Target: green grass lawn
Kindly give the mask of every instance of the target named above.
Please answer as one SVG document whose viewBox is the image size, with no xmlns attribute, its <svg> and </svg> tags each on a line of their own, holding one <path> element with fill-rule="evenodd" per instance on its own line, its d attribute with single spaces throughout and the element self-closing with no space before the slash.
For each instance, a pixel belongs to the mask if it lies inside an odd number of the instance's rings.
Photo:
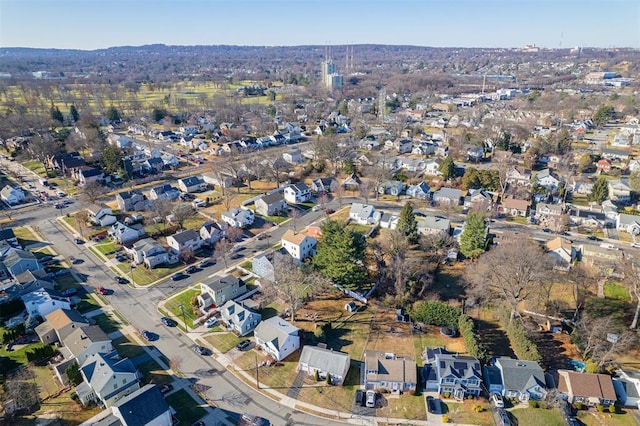
<svg viewBox="0 0 640 426">
<path fill-rule="evenodd" d="M 191 288 L 174 296 L 167 300 L 165 305 L 171 314 L 171 316 L 179 322 L 179 325 L 182 329 L 183 312 L 184 314 L 184 318 L 187 322 L 189 329 L 191 329 L 193 322 L 196 318 L 191 307 L 191 299 L 201 293 L 200 292 L 199 288 Z M 183 309 L 179 308 L 182 304 Z"/>
<path fill-rule="evenodd" d="M 120 321 L 113 317 L 105 313 L 94 316 L 93 318 L 98 326 L 107 334 L 114 332 L 118 330 L 120 326 Z"/>
<path fill-rule="evenodd" d="M 70 275 L 59 277 L 58 277 L 54 279 L 55 283 L 58 285 L 58 289 L 62 291 L 72 287 L 76 288 L 80 288 L 80 284 L 76 281 L 74 277 Z"/>
<path fill-rule="evenodd" d="M 145 353 L 144 348 L 137 343 L 131 340 L 128 336 L 124 335 L 112 340 L 112 343 L 122 358 L 135 358 Z"/>
<path fill-rule="evenodd" d="M 36 243 L 40 241 L 39 237 L 32 232 L 29 228 L 23 227 L 17 227 L 13 229 L 14 233 L 19 242 L 23 247 L 32 244 Z"/>
<path fill-rule="evenodd" d="M 137 369 L 143 374 L 143 383 L 153 383 L 157 385 L 162 385 L 170 383 L 174 380 L 168 371 L 162 369 L 160 365 L 153 359 L 150 359 L 136 365 Z"/>
<path fill-rule="evenodd" d="M 94 248 L 107 257 L 107 253 L 115 251 L 117 249 L 116 245 L 112 242 L 111 241 L 107 241 L 105 242 L 99 243 L 92 247 Z"/>
<path fill-rule="evenodd" d="M 133 279 L 137 285 L 143 286 L 151 284 L 158 280 L 165 278 L 183 268 L 184 264 L 181 262 L 176 263 L 176 264 L 168 266 L 160 266 L 150 269 L 148 269 L 141 265 L 139 265 L 133 268 Z M 125 277 L 130 278 L 130 263 L 121 263 L 116 266 Z"/>
<path fill-rule="evenodd" d="M 40 343 L 33 343 L 19 348 L 15 348 L 11 351 L 6 351 L 6 345 L 0 345 L 0 369 L 4 372 L 8 372 L 20 367 L 28 364 L 26 353 L 42 347 L 47 346 Z M 0 336 L 7 330 L 0 327 Z"/>
<path fill-rule="evenodd" d="M 598 413 L 596 410 L 592 409 L 588 411 L 582 410 L 577 412 L 577 417 L 581 422 L 587 426 L 638 426 L 631 413 L 626 410 L 619 414 L 612 414 L 607 412 L 603 413 Z"/>
<path fill-rule="evenodd" d="M 278 225 L 280 225 L 290 219 L 288 218 L 290 217 L 276 216 L 263 216 L 256 214 L 256 216 L 258 216 L 262 217 L 265 221 L 269 221 L 274 223 Z"/>
<path fill-rule="evenodd" d="M 552 426 L 562 426 L 565 424 L 559 410 L 555 409 L 550 410 L 543 408 L 515 408 L 510 412 L 517 420 L 517 424 L 520 426 L 535 426 L 539 425 Z"/>
<path fill-rule="evenodd" d="M 76 306 L 76 310 L 82 314 L 87 313 L 100 308 L 100 306 L 93 297 L 89 293 L 85 293 L 81 296 L 81 300 Z"/>
<path fill-rule="evenodd" d="M 206 410 L 198 405 L 196 402 L 185 390 L 181 389 L 167 396 L 166 399 L 167 403 L 177 411 L 175 415 L 181 424 L 190 425 L 206 415 Z"/>
<path fill-rule="evenodd" d="M 223 333 L 219 333 L 207 335 L 204 338 L 207 342 L 220 351 L 220 352 L 225 353 L 229 351 L 235 347 L 240 341 L 245 339 L 245 337 L 240 338 L 233 334 L 234 333 L 227 332 Z"/>
<path fill-rule="evenodd" d="M 615 282 L 607 282 L 604 287 L 604 294 L 606 298 L 616 299 L 621 301 L 630 302 L 631 300 L 629 292 L 626 288 L 619 283 Z"/>
</svg>

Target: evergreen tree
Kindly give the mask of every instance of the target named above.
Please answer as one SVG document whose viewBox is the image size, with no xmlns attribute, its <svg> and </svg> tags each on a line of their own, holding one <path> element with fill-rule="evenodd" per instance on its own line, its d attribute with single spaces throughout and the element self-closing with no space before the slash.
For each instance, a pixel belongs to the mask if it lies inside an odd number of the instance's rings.
<svg viewBox="0 0 640 426">
<path fill-rule="evenodd" d="M 68 366 L 65 372 L 70 383 L 75 386 L 80 384 L 83 380 L 79 367 L 77 362 L 74 362 L 74 363 Z"/>
<path fill-rule="evenodd" d="M 462 184 L 462 188 L 466 190 L 471 189 L 475 189 L 479 187 L 480 181 L 480 177 L 479 172 L 476 168 L 472 167 L 467 167 L 463 175 L 461 183 Z"/>
<path fill-rule="evenodd" d="M 599 127 L 600 127 L 607 123 L 612 117 L 614 113 L 614 109 L 612 106 L 604 105 L 599 107 L 592 119 L 594 124 Z"/>
<path fill-rule="evenodd" d="M 115 122 L 117 122 L 121 120 L 121 116 L 118 110 L 113 106 L 111 106 L 107 111 L 107 117 L 110 121 Z"/>
<path fill-rule="evenodd" d="M 486 231 L 485 216 L 479 213 L 473 211 L 468 213 L 463 232 L 460 238 L 460 250 L 463 255 L 468 258 L 474 258 L 484 252 L 486 245 Z"/>
<path fill-rule="evenodd" d="M 119 148 L 109 145 L 103 151 L 102 162 L 106 172 L 111 174 L 119 172 L 122 168 L 122 155 Z"/>
<path fill-rule="evenodd" d="M 603 176 L 599 176 L 594 184 L 591 192 L 588 197 L 588 201 L 594 201 L 598 203 L 601 203 L 608 198 L 608 180 Z"/>
<path fill-rule="evenodd" d="M 70 115 L 75 123 L 76 122 L 79 120 L 79 113 L 75 106 L 76 105 L 71 105 L 70 110 Z"/>
<path fill-rule="evenodd" d="M 418 242 L 419 238 L 417 227 L 417 223 L 414 212 L 413 205 L 411 202 L 407 202 L 403 207 L 400 214 L 398 221 L 397 228 L 399 232 L 406 236 L 409 243 L 414 244 Z"/>
<path fill-rule="evenodd" d="M 50 115 L 52 120 L 59 121 L 57 122 L 62 123 L 64 122 L 64 118 L 61 112 L 57 106 L 53 105 L 52 104 L 50 111 Z"/>
<path fill-rule="evenodd" d="M 344 161 L 343 166 L 343 172 L 349 175 L 354 174 L 356 170 L 355 165 L 352 158 L 348 158 Z"/>
<path fill-rule="evenodd" d="M 365 240 L 363 235 L 351 229 L 346 228 L 345 224 L 336 221 L 328 220 L 322 226 L 322 241 L 318 246 L 317 254 L 313 259 L 313 266 L 333 282 L 341 285 L 348 289 L 356 289 L 368 279 L 366 268 L 363 262 L 365 255 Z"/>
<path fill-rule="evenodd" d="M 443 161 L 439 168 L 440 173 L 441 172 L 444 179 L 447 180 L 455 176 L 455 165 L 452 158 L 450 157 L 446 157 Z"/>
</svg>

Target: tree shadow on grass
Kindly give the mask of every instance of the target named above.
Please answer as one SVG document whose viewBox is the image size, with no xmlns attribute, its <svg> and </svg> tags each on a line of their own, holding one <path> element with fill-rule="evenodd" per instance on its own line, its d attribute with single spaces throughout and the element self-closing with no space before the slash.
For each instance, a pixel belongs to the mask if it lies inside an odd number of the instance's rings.
<svg viewBox="0 0 640 426">
<path fill-rule="evenodd" d="M 344 347 L 349 345 L 354 342 L 343 337 L 351 330 L 339 328 L 341 329 L 331 329 L 328 333 L 326 341 L 328 347 L 334 350 L 340 351 Z"/>
<path fill-rule="evenodd" d="M 510 343 L 505 330 L 501 329 L 497 324 L 481 320 L 475 320 L 478 336 L 479 334 L 479 340 L 485 348 L 488 354 L 498 354 L 502 356 L 508 356 L 516 359 L 517 357 L 510 345 Z"/>
</svg>

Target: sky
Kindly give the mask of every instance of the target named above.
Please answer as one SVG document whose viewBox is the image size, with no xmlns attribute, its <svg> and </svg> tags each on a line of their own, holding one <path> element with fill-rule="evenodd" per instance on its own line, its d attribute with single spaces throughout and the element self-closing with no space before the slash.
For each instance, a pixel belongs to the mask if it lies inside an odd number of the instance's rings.
<svg viewBox="0 0 640 426">
<path fill-rule="evenodd" d="M 406 45 L 440 47 L 520 47 L 533 44 L 545 48 L 596 47 L 625 47 L 640 48 L 640 0 L 305 0 L 0 0 L 0 47 L 65 48 L 91 50 L 117 46 L 137 46 L 147 44 L 277 46 L 368 44 Z"/>
</svg>

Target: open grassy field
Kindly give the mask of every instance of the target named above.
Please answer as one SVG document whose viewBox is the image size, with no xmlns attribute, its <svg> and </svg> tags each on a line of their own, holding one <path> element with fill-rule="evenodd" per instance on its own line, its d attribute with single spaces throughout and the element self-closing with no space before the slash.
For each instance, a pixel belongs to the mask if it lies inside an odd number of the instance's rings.
<svg viewBox="0 0 640 426">
<path fill-rule="evenodd" d="M 203 339 L 212 346 L 221 352 L 226 353 L 233 349 L 240 341 L 245 338 L 238 338 L 235 334 L 228 332 L 220 332 L 206 335 Z"/>
</svg>

